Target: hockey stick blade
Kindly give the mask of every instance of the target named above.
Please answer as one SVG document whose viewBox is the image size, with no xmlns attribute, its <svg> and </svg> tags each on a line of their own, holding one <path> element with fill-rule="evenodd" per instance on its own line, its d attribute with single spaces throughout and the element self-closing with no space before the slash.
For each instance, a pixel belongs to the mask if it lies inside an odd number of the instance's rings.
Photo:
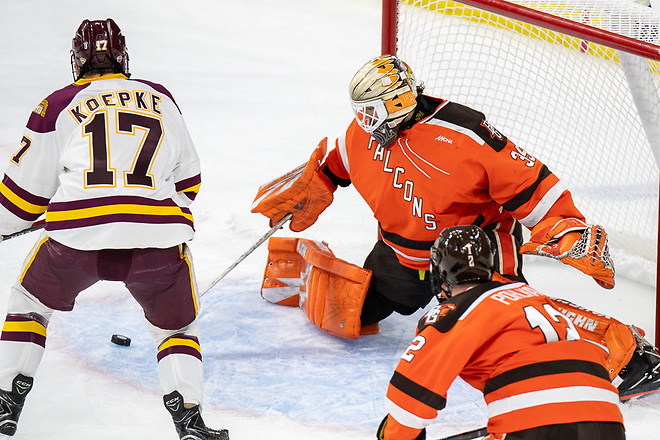
<svg viewBox="0 0 660 440">
<path fill-rule="evenodd" d="M 482 427 L 477 429 L 453 435 L 439 439 L 437 440 L 460 440 L 477 439 L 485 437 L 489 435 L 488 431 L 486 427 Z"/>
<path fill-rule="evenodd" d="M 28 233 L 41 229 L 45 227 L 45 220 L 39 220 L 31 225 L 31 226 L 25 229 L 6 235 L 2 235 L 2 239 L 0 242 L 8 240 Z"/>
<path fill-rule="evenodd" d="M 206 293 L 228 274 L 232 270 L 270 237 L 286 223 L 292 219 L 293 215 L 294 214 L 290 213 L 283 218 L 279 221 L 263 236 L 245 252 L 231 265 L 219 276 L 203 291 L 201 292 L 200 297 Z"/>
</svg>

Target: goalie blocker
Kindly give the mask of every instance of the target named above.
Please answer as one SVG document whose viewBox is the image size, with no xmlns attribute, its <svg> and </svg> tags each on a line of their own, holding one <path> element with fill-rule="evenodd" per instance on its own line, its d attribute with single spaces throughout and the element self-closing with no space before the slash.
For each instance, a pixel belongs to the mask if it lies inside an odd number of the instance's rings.
<svg viewBox="0 0 660 440">
<path fill-rule="evenodd" d="M 289 306 L 300 306 L 310 321 L 319 328 L 331 334 L 344 338 L 357 339 L 362 334 L 369 334 L 377 332 L 372 326 L 362 329 L 360 319 L 362 308 L 371 277 L 371 271 L 337 258 L 325 243 L 301 238 L 273 237 L 268 242 L 268 257 L 261 289 L 261 296 L 269 302 Z"/>
<path fill-rule="evenodd" d="M 327 148 L 327 138 L 323 138 L 313 153 L 309 160 L 286 174 L 265 184 L 260 187 L 251 207 L 251 212 L 260 213 L 269 218 L 271 227 L 291 212 L 293 217 L 289 225 L 290 229 L 295 232 L 303 231 L 315 223 L 319 215 L 333 202 L 333 194 L 336 188 L 324 174 L 319 171 L 320 166 L 325 156 Z"/>
</svg>

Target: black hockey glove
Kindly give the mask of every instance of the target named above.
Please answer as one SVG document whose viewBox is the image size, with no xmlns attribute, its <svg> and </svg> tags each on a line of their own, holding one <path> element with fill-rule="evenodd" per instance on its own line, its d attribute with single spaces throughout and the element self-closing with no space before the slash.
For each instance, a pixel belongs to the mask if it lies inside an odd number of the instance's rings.
<svg viewBox="0 0 660 440">
<path fill-rule="evenodd" d="M 377 430 L 376 438 L 379 440 L 384 440 L 384 437 L 385 433 L 384 433 L 387 423 L 389 415 L 382 420 Z M 416 440 L 426 440 L 426 429 L 424 428 L 415 439 Z"/>
</svg>

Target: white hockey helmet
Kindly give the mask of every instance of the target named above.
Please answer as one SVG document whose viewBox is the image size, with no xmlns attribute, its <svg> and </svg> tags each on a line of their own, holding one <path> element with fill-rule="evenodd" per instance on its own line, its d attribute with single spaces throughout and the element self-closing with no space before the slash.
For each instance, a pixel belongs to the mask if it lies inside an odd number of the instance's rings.
<svg viewBox="0 0 660 440">
<path fill-rule="evenodd" d="M 371 60 L 361 67 L 351 80 L 349 87 L 350 97 L 357 122 L 361 128 L 374 137 L 382 147 L 388 147 L 397 136 L 399 126 L 404 119 L 413 112 L 416 106 L 417 91 L 414 74 L 408 65 L 393 55 L 382 55 Z"/>
</svg>

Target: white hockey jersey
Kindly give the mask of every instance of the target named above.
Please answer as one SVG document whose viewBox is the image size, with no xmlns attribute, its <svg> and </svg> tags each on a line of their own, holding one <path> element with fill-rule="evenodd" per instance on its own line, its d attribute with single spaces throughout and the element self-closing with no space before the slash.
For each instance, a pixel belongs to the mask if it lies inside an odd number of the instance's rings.
<svg viewBox="0 0 660 440">
<path fill-rule="evenodd" d="M 194 234 L 193 217 L 188 207 L 197 193 L 201 180 L 199 159 L 180 111 L 171 94 L 161 85 L 146 81 L 129 79 L 120 73 L 90 79 L 83 79 L 53 93 L 41 102 L 30 116 L 19 148 L 11 157 L 0 186 L 0 233 L 7 234 L 27 227 L 45 212 L 46 230 L 50 237 L 67 246 L 82 250 L 133 248 L 167 248 L 191 239 Z"/>
</svg>

